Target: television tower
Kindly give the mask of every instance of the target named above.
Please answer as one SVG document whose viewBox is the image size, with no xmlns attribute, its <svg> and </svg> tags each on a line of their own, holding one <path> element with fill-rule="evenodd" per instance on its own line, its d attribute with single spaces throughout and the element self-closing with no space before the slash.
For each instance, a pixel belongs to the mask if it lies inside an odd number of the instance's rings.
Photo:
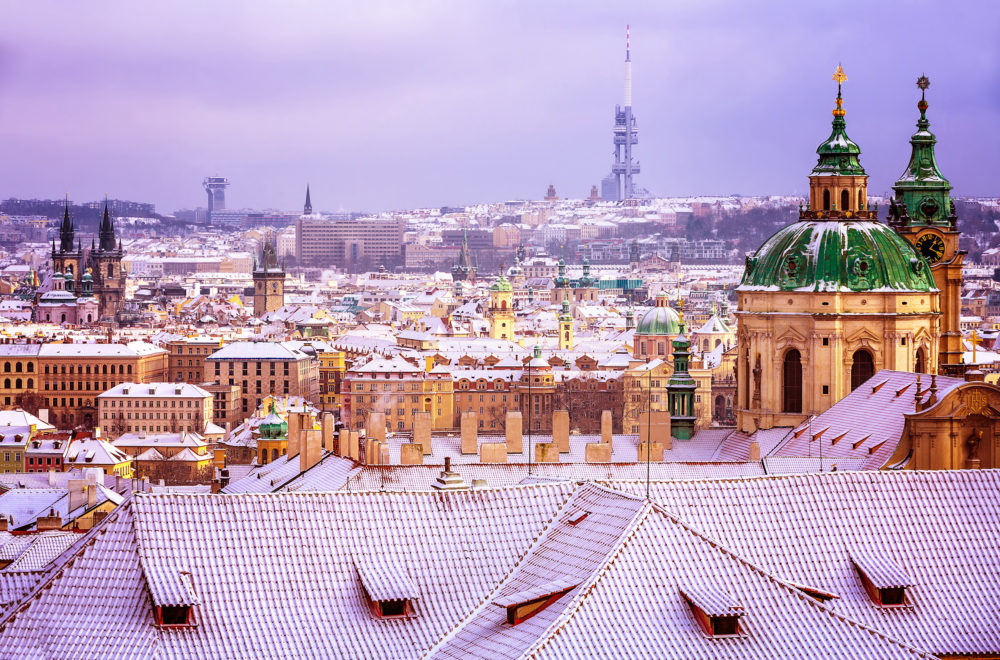
<svg viewBox="0 0 1000 660">
<path fill-rule="evenodd" d="M 225 209 L 225 189 L 230 185 L 230 181 L 226 177 L 210 176 L 203 179 L 203 186 L 207 193 L 207 205 L 209 221 L 211 220 L 212 212 L 218 210 L 220 211 Z"/>
<path fill-rule="evenodd" d="M 629 29 L 626 25 L 626 47 L 624 107 L 616 105 L 613 135 L 615 148 L 612 175 L 617 181 L 617 201 L 630 199 L 634 197 L 633 175 L 638 174 L 640 170 L 638 161 L 633 161 L 632 148 L 638 141 L 636 122 L 632 114 L 632 86 Z"/>
</svg>

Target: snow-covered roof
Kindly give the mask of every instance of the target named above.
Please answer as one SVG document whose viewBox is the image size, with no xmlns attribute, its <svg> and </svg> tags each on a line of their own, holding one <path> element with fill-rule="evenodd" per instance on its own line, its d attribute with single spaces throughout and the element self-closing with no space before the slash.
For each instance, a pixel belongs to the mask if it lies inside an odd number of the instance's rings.
<svg viewBox="0 0 1000 660">
<path fill-rule="evenodd" d="M 133 383 L 121 383 L 99 395 L 97 399 L 109 398 L 211 398 L 212 394 L 196 385 L 185 383 L 167 383 L 163 382 L 153 383 Z"/>
</svg>

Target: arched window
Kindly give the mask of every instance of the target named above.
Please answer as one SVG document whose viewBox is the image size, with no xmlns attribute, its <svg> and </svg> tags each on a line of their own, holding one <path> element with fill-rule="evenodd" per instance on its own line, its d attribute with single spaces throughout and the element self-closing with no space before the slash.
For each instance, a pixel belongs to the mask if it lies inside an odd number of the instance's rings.
<svg viewBox="0 0 1000 660">
<path fill-rule="evenodd" d="M 4 372 L 5 372 L 9 373 L 11 370 L 11 366 L 9 362 L 5 362 L 4 365 Z"/>
<path fill-rule="evenodd" d="M 27 371 L 28 373 L 32 373 L 34 372 L 34 368 L 33 363 L 29 363 L 31 362 L 27 363 Z"/>
<path fill-rule="evenodd" d="M 501 303 L 501 310 L 507 310 L 507 302 L 506 300 L 502 300 Z"/>
<path fill-rule="evenodd" d="M 5 378 L 7 379 L 4 379 L 4 388 L 6 389 L 10 389 L 11 385 L 11 381 L 9 378 Z"/>
<path fill-rule="evenodd" d="M 107 266 L 107 275 L 110 279 L 114 277 L 114 270 L 113 265 L 114 264 L 110 263 Z"/>
<path fill-rule="evenodd" d="M 275 448 L 273 449 L 272 450 L 272 456 L 271 460 L 273 461 L 278 459 L 279 455 L 278 450 L 279 449 Z"/>
<path fill-rule="evenodd" d="M 831 204 L 830 192 L 829 190 L 823 190 L 823 210 L 830 210 L 830 202 Z"/>
<path fill-rule="evenodd" d="M 850 202 L 850 198 L 849 191 L 845 189 L 841 194 L 841 210 L 845 211 L 849 209 Z"/>
<path fill-rule="evenodd" d="M 65 323 L 66 321 L 66 315 L 67 314 L 63 313 L 61 315 L 61 323 Z"/>
<path fill-rule="evenodd" d="M 23 383 L 22 379 L 18 378 L 15 381 L 15 388 L 18 389 L 22 389 L 23 387 Z"/>
<path fill-rule="evenodd" d="M 926 373 L 926 361 L 925 348 L 921 347 L 916 351 L 915 360 L 915 366 L 914 371 L 917 373 Z"/>
<path fill-rule="evenodd" d="M 874 375 L 874 361 L 871 353 L 863 348 L 855 351 L 852 357 L 853 361 L 851 372 L 851 391 L 855 390 Z"/>
<path fill-rule="evenodd" d="M 23 366 L 21 362 L 17 362 L 15 365 L 15 372 L 20 373 L 23 371 Z"/>
<path fill-rule="evenodd" d="M 783 412 L 802 413 L 802 374 L 801 357 L 799 351 L 791 348 L 785 355 L 783 363 L 783 403 L 782 408 Z"/>
<path fill-rule="evenodd" d="M 28 378 L 27 381 L 27 388 L 29 389 L 33 389 L 34 385 L 33 378 Z"/>
</svg>

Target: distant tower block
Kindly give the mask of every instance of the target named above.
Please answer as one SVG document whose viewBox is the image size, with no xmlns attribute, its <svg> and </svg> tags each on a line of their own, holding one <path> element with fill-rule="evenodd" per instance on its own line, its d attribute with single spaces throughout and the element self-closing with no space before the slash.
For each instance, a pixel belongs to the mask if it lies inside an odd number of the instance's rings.
<svg viewBox="0 0 1000 660">
<path fill-rule="evenodd" d="M 632 199 L 634 195 L 633 175 L 638 174 L 640 170 L 638 161 L 633 159 L 632 147 L 638 143 L 638 138 L 636 121 L 632 114 L 632 87 L 629 33 L 627 25 L 626 35 L 625 85 L 624 96 L 624 107 L 616 105 L 613 131 L 614 145 L 615 149 L 611 175 L 614 179 L 616 184 L 615 189 L 617 201 Z"/>
<path fill-rule="evenodd" d="M 547 189 L 546 195 L 544 199 L 546 201 L 554 201 L 559 199 L 556 193 L 556 190 L 553 184 L 550 184 Z"/>
<path fill-rule="evenodd" d="M 601 196 L 598 190 L 597 185 L 592 185 L 590 190 L 589 201 L 601 201 Z"/>
<path fill-rule="evenodd" d="M 226 209 L 225 200 L 225 189 L 230 185 L 230 181 L 226 177 L 211 176 L 205 178 L 203 182 L 203 186 L 207 193 L 207 206 L 210 219 L 213 211 L 220 211 Z"/>
</svg>

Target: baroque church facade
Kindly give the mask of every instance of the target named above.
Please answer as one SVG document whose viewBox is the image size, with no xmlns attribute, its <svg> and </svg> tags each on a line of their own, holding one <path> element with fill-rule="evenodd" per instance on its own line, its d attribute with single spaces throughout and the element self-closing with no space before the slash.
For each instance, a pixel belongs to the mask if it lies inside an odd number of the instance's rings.
<svg viewBox="0 0 1000 660">
<path fill-rule="evenodd" d="M 948 193 L 951 187 L 937 169 L 923 98 L 920 103 L 921 118 L 912 141 L 911 165 L 897 183 L 887 225 L 878 222 L 878 212 L 867 201 L 868 176 L 860 161 L 860 147 L 847 136 L 841 85 L 847 79 L 839 66 L 834 78 L 838 85 L 831 135 L 817 148 L 818 160 L 810 175 L 809 204 L 800 210 L 799 220 L 778 231 L 747 259 L 745 273 L 738 289 L 737 380 L 737 426 L 745 432 L 776 427 L 793 427 L 831 407 L 882 369 L 933 374 L 945 372 L 961 376 L 961 336 L 958 329 L 961 283 L 961 261 L 956 224 Z"/>
<path fill-rule="evenodd" d="M 39 321 L 76 324 L 117 323 L 121 317 L 126 286 L 126 276 L 122 266 L 123 250 L 106 202 L 97 238 L 87 250 L 75 235 L 75 228 L 67 203 L 60 228 L 58 249 L 53 240 L 51 256 L 53 268 L 52 289 L 38 299 L 37 313 Z"/>
</svg>

